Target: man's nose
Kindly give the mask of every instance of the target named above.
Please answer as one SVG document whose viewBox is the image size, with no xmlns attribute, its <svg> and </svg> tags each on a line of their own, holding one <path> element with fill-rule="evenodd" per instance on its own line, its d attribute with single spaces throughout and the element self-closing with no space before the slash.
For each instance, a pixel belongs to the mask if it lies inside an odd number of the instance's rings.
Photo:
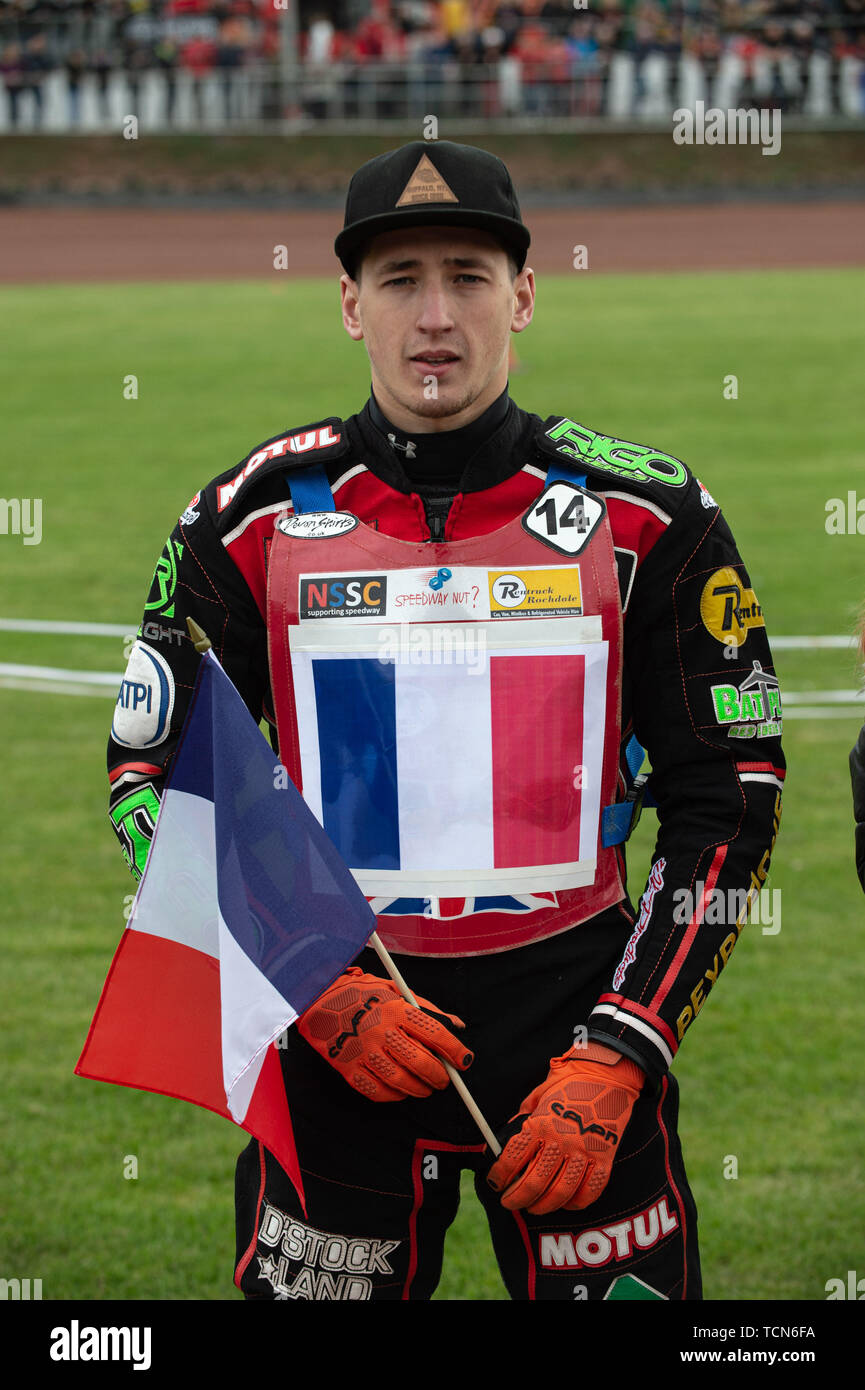
<svg viewBox="0 0 865 1390">
<path fill-rule="evenodd" d="M 441 283 L 428 283 L 423 288 L 418 312 L 417 327 L 428 333 L 447 331 L 455 325 L 446 289 Z"/>
</svg>

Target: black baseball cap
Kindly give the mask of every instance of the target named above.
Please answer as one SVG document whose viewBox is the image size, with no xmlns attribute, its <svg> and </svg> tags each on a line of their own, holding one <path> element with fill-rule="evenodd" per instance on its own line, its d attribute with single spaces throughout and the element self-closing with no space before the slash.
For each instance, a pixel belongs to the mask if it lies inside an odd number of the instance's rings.
<svg viewBox="0 0 865 1390">
<path fill-rule="evenodd" d="M 446 141 L 418 140 L 366 162 L 352 177 L 347 195 L 343 230 L 336 236 L 334 248 L 348 274 L 355 274 L 357 253 L 368 239 L 384 231 L 420 225 L 448 225 L 478 227 L 490 233 L 513 255 L 519 271 L 524 265 L 531 235 L 522 220 L 520 208 L 507 167 L 498 157 L 478 148 Z"/>
</svg>

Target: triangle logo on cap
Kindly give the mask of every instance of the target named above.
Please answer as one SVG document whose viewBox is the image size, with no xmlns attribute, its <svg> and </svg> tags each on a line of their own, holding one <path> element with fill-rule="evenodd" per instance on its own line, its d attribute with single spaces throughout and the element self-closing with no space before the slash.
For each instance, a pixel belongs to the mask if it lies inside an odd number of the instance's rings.
<svg viewBox="0 0 865 1390">
<path fill-rule="evenodd" d="M 423 154 L 395 206 L 399 207 L 416 204 L 450 202 L 458 203 L 459 201 L 426 154 Z"/>
</svg>

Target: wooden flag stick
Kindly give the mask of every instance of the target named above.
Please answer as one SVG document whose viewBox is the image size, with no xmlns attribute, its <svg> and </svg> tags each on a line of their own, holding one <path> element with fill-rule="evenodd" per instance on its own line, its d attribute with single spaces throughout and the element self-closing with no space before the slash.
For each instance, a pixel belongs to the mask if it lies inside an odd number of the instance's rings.
<svg viewBox="0 0 865 1390">
<path fill-rule="evenodd" d="M 446 1059 L 439 1057 L 457 1091 L 476 1123 L 493 1154 L 497 1156 L 501 1153 L 501 1147 L 489 1125 L 467 1088 L 461 1075 Z M 392 958 L 378 936 L 374 931 L 368 942 L 375 949 L 382 963 L 405 999 L 416 1007 L 420 1007 L 406 983 Z"/>
</svg>

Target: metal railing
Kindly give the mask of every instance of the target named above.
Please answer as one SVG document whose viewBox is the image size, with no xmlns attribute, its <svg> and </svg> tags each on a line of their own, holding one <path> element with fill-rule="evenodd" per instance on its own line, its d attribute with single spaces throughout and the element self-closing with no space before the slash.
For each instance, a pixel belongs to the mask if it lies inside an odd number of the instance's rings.
<svg viewBox="0 0 865 1390">
<path fill-rule="evenodd" d="M 723 109 L 772 105 L 806 123 L 865 122 L 865 62 L 816 50 L 804 59 L 757 57 L 747 63 L 731 52 L 709 66 L 688 55 L 675 59 L 652 53 L 640 61 L 627 53 L 614 53 L 607 64 L 525 65 L 512 56 L 488 65 L 462 65 L 458 62 L 296 65 L 283 68 L 270 64 L 216 68 L 201 76 L 182 68 L 107 69 L 72 80 L 65 68 L 52 69 L 13 90 L 0 86 L 0 132 L 117 132 L 131 114 L 146 132 L 244 131 L 263 129 L 374 129 L 420 122 L 428 115 L 447 121 L 506 123 L 514 128 L 613 123 L 636 126 L 669 123 L 675 110 L 694 107 L 697 101 Z"/>
</svg>

